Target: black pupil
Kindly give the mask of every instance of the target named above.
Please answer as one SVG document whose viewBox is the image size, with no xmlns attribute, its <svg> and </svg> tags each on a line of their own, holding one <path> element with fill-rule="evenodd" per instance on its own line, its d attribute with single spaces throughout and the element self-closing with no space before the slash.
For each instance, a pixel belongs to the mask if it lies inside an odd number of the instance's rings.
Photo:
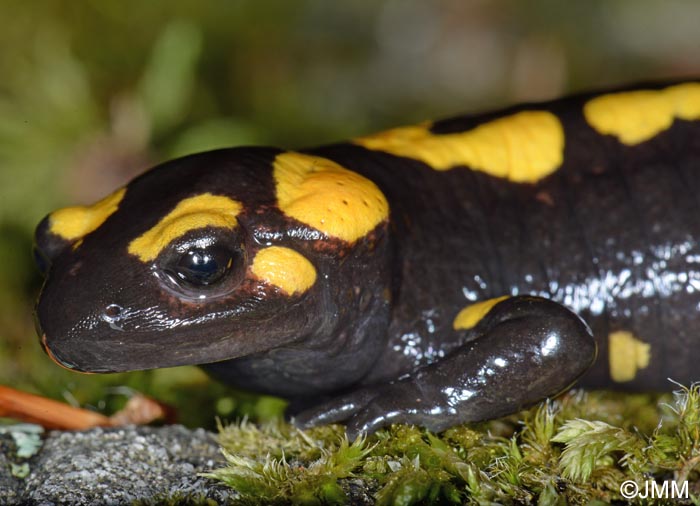
<svg viewBox="0 0 700 506">
<path fill-rule="evenodd" d="M 213 284 L 222 279 L 230 267 L 232 262 L 231 254 L 224 250 L 212 249 L 193 249 L 185 253 L 180 259 L 177 265 L 175 272 L 178 278 L 187 283 L 196 286 L 204 286 Z"/>
</svg>

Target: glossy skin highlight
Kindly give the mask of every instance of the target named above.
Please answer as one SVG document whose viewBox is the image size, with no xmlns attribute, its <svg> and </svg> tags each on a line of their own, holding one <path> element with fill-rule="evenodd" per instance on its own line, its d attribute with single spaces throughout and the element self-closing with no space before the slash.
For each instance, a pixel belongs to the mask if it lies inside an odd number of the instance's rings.
<svg viewBox="0 0 700 506">
<path fill-rule="evenodd" d="M 458 423 L 498 417 L 563 391 L 581 375 L 583 386 L 654 390 L 671 388 L 667 377 L 686 384 L 696 380 L 697 335 L 700 330 L 700 232 L 697 197 L 700 193 L 700 122 L 674 114 L 670 124 L 634 145 L 589 123 L 585 110 L 601 94 L 588 94 L 541 104 L 521 105 L 493 113 L 449 119 L 407 128 L 427 138 L 422 155 L 356 140 L 293 153 L 269 148 L 240 148 L 200 154 L 169 162 L 132 181 L 117 209 L 99 227 L 77 240 L 53 233 L 45 220 L 37 229 L 37 246 L 50 265 L 37 312 L 45 346 L 55 360 L 75 370 L 104 372 L 200 363 L 214 376 L 234 385 L 290 398 L 299 425 L 345 420 L 350 436 L 395 422 L 417 423 L 437 431 Z M 150 261 L 129 252 L 128 244 L 155 227 L 184 200 L 208 194 L 241 203 L 234 227 L 207 224 L 167 240 Z M 561 129 L 561 159 L 539 172 L 526 129 L 507 130 L 519 141 L 500 148 L 492 135 L 474 136 L 470 132 L 512 127 L 513 118 L 532 118 L 535 113 L 554 119 Z M 527 178 L 514 178 L 485 169 L 504 153 L 533 170 Z M 481 165 L 454 152 L 483 152 Z M 632 358 L 619 351 L 632 341 L 637 351 Z M 546 130 L 532 132 L 531 139 L 554 139 Z M 265 251 L 291 252 L 264 262 Z M 645 94 L 669 88 L 664 85 L 643 87 Z M 349 194 L 337 189 L 337 182 L 352 183 Z"/>
</svg>

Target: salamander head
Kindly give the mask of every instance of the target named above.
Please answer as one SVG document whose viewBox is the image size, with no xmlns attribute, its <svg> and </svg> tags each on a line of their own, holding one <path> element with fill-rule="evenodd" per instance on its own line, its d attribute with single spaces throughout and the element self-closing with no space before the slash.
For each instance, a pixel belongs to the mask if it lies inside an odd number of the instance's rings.
<svg viewBox="0 0 700 506">
<path fill-rule="evenodd" d="M 383 195 L 371 181 L 326 159 L 264 148 L 240 148 L 193 155 L 158 166 L 92 206 L 65 208 L 49 214 L 37 227 L 36 240 L 38 261 L 46 267 L 46 279 L 37 307 L 37 324 L 44 349 L 59 365 L 82 372 L 108 372 L 216 362 L 270 350 L 285 345 L 303 346 L 344 331 L 349 322 L 375 317 L 373 311 L 387 311 L 388 260 L 386 254 L 388 207 Z"/>
</svg>

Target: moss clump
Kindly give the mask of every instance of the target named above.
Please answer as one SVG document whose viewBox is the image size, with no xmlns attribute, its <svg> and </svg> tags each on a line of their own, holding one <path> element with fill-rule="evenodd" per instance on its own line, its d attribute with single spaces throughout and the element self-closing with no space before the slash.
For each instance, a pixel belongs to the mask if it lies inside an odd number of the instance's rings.
<svg viewBox="0 0 700 506">
<path fill-rule="evenodd" d="M 341 426 L 333 425 L 302 431 L 282 421 L 257 426 L 245 421 L 220 428 L 220 441 L 228 466 L 204 475 L 236 488 L 244 503 L 338 504 L 348 502 L 348 482 L 361 480 L 366 486 L 366 491 L 379 505 L 407 505 L 422 502 L 487 505 L 492 504 L 589 504 L 624 501 L 619 488 L 624 480 L 633 480 L 642 486 L 646 480 L 689 481 L 689 497 L 673 504 L 699 504 L 700 460 L 700 385 L 694 385 L 670 395 L 629 395 L 608 392 L 572 393 L 507 418 L 476 425 L 454 427 L 438 435 L 412 426 L 396 425 L 349 444 Z"/>
<path fill-rule="evenodd" d="M 259 427 L 244 421 L 239 424 L 220 429 L 220 443 L 229 466 L 204 475 L 221 481 L 237 490 L 245 503 L 252 500 L 265 504 L 276 501 L 289 500 L 301 504 L 344 504 L 347 496 L 337 480 L 354 476 L 353 471 L 360 468 L 375 447 L 367 444 L 366 438 L 360 437 L 352 443 L 348 442 L 339 426 L 331 426 L 302 431 L 282 422 L 272 422 Z"/>
</svg>

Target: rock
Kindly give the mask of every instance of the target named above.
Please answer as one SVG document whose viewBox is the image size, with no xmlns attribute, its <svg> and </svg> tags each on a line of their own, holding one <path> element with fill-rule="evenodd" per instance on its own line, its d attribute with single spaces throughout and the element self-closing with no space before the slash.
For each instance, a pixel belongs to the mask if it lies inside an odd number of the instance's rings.
<svg viewBox="0 0 700 506">
<path fill-rule="evenodd" d="M 211 480 L 200 477 L 196 474 L 223 466 L 223 461 L 213 434 L 202 429 L 191 430 L 175 425 L 157 428 L 143 427 L 98 428 L 79 432 L 54 431 L 49 433 L 38 453 L 29 459 L 17 458 L 11 438 L 5 435 L 0 438 L 0 504 L 57 505 L 61 504 L 82 505 L 117 505 L 137 503 L 158 504 L 169 500 L 205 504 L 208 498 L 220 504 L 236 498 L 235 492 Z M 15 476 L 18 467 L 25 463 L 29 465 L 28 475 L 22 479 Z"/>
</svg>

